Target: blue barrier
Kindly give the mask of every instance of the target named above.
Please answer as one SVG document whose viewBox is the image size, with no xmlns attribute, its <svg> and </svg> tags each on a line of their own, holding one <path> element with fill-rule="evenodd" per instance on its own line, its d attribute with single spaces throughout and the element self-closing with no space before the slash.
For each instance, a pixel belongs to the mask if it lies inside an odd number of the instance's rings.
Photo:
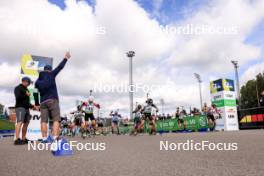
<svg viewBox="0 0 264 176">
<path fill-rule="evenodd" d="M 15 130 L 0 130 L 0 134 L 14 133 L 15 133 Z"/>
</svg>

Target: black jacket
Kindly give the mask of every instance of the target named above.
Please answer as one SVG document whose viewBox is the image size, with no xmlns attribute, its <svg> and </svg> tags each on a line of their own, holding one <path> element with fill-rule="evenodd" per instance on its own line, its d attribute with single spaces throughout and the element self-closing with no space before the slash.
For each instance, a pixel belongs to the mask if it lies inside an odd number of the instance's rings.
<svg viewBox="0 0 264 176">
<path fill-rule="evenodd" d="M 27 88 L 21 84 L 17 86 L 14 91 L 15 96 L 16 100 L 16 104 L 15 106 L 16 108 L 21 107 L 27 109 L 29 109 L 33 107 L 30 103 L 30 97 L 26 95 L 27 90 L 29 92 Z"/>
</svg>

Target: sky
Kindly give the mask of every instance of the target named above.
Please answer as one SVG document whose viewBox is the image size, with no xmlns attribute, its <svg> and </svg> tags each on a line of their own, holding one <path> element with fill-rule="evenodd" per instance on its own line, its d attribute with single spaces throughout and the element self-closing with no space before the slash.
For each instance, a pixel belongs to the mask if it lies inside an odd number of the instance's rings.
<svg viewBox="0 0 264 176">
<path fill-rule="evenodd" d="M 54 67 L 62 60 L 66 51 L 70 51 L 72 56 L 65 68 L 56 79 L 60 97 L 62 113 L 67 113 L 75 109 L 76 100 L 87 100 L 90 88 L 94 91 L 93 95 L 96 102 L 102 106 L 102 112 L 105 117 L 111 110 L 119 109 L 122 114 L 127 115 L 129 111 L 129 103 L 128 92 L 120 89 L 128 86 L 128 60 L 126 56 L 127 51 L 134 50 L 136 54 L 133 60 L 133 81 L 137 86 L 137 90 L 134 94 L 134 103 L 144 104 L 147 92 L 159 107 L 161 98 L 165 101 L 164 109 L 165 113 L 174 113 L 176 106 L 193 107 L 199 107 L 199 101 L 198 84 L 194 77 L 194 73 L 199 73 L 203 81 L 202 86 L 203 101 L 210 104 L 210 96 L 209 85 L 210 81 L 220 78 L 227 78 L 234 79 L 234 69 L 230 61 L 237 60 L 239 64 L 239 73 L 241 85 L 263 70 L 264 66 L 263 54 L 264 48 L 264 0 L 133 0 L 90 0 L 84 1 L 78 0 L 27 0 L 23 1 L 17 0 L 1 0 L 0 8 L 0 103 L 11 106 L 15 103 L 13 92 L 14 87 L 19 84 L 20 68 L 20 59 L 23 54 L 29 54 L 54 58 Z M 109 92 L 109 87 L 114 90 Z"/>
</svg>

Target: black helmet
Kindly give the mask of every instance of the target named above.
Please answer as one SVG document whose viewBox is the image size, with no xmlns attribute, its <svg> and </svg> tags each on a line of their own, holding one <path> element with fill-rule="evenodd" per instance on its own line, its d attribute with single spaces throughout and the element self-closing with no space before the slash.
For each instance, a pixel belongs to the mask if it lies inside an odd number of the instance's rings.
<svg viewBox="0 0 264 176">
<path fill-rule="evenodd" d="M 30 83 L 32 82 L 30 78 L 26 76 L 27 77 L 23 77 L 22 80 L 23 83 L 24 81 L 28 83 L 28 84 L 32 84 Z"/>
<path fill-rule="evenodd" d="M 150 98 L 148 98 L 146 102 L 146 103 L 151 104 L 153 104 L 153 100 Z"/>
</svg>

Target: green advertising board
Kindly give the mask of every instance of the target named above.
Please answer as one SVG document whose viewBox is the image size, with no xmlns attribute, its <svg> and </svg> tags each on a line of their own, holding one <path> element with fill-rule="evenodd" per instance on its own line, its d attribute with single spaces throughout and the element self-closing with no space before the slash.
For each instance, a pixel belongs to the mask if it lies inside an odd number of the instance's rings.
<svg viewBox="0 0 264 176">
<path fill-rule="evenodd" d="M 208 121 L 206 116 L 202 115 L 198 116 L 188 116 L 184 117 L 184 124 L 178 124 L 178 119 L 173 119 L 157 120 L 156 123 L 156 128 L 157 132 L 174 132 L 186 130 L 191 131 L 207 131 L 208 128 L 210 128 L 209 124 L 208 126 Z M 125 134 L 126 134 L 132 131 L 133 127 L 133 126 L 126 127 L 122 126 L 120 128 L 120 133 Z M 146 133 L 150 133 L 150 130 L 148 122 L 145 122 L 144 132 Z"/>
<path fill-rule="evenodd" d="M 197 131 L 204 129 L 208 129 L 208 125 L 207 118 L 206 116 L 186 116 L 184 119 L 184 123 L 186 127 L 186 130 Z M 167 119 L 165 120 L 159 120 L 156 122 L 157 126 L 157 131 L 160 132 L 167 132 L 176 131 L 180 131 L 184 130 L 184 125 L 179 125 L 177 119 Z"/>
<path fill-rule="evenodd" d="M 213 99 L 212 104 L 214 104 L 218 107 L 235 107 L 236 105 L 236 100 L 228 99 L 223 99 L 219 100 L 214 100 Z"/>
</svg>

